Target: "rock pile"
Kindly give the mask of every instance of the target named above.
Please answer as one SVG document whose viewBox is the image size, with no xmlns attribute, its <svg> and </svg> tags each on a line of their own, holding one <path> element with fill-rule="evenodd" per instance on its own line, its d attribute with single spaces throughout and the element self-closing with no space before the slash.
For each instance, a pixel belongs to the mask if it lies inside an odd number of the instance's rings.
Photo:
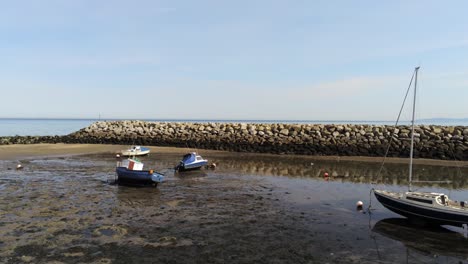
<svg viewBox="0 0 468 264">
<path fill-rule="evenodd" d="M 411 130 L 409 126 L 360 125 L 277 124 L 229 123 L 186 123 L 164 122 L 126 121 L 113 121 L 111 122 L 97 122 L 72 134 L 64 136 L 30 137 L 6 137 L 0 138 L 0 144 L 65 143 L 92 143 L 169 146 L 247 152 L 275 153 L 280 154 L 329 155 L 364 156 L 384 156 L 388 148 L 388 156 L 399 157 L 409 157 Z M 423 126 L 415 127 L 415 146 L 414 153 L 415 157 L 423 158 L 468 160 L 468 127 L 460 126 Z"/>
<path fill-rule="evenodd" d="M 261 124 L 239 123 L 178 123 L 131 121 L 115 121 L 113 122 L 97 122 L 77 132 L 64 137 L 64 142 L 71 143 L 139 144 L 144 145 L 173 146 L 247 152 L 317 155 L 379 156 L 384 156 L 390 141 L 389 156 L 400 157 L 409 157 L 411 130 L 409 126 L 359 125 L 326 125 L 304 124 Z M 458 126 L 417 126 L 415 130 L 415 157 L 426 158 L 468 160 L 468 127 Z"/>
</svg>

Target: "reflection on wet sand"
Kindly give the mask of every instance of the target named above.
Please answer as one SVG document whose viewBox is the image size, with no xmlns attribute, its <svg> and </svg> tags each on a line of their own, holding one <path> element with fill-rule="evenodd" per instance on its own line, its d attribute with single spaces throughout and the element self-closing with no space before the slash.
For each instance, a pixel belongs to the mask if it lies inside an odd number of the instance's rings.
<svg viewBox="0 0 468 264">
<path fill-rule="evenodd" d="M 258 155 L 257 157 L 239 155 L 238 157 L 222 158 L 218 158 L 219 169 L 225 171 L 235 171 L 242 174 L 251 175 L 280 176 L 307 178 L 323 178 L 325 172 L 329 174 L 331 180 L 356 183 L 370 183 L 400 185 L 407 185 L 408 173 L 408 168 L 401 164 L 389 164 L 385 165 L 381 175 L 377 177 L 380 167 L 380 163 L 348 161 L 312 160 L 309 158 L 298 157 L 294 158 L 288 158 L 265 156 Z M 458 189 L 468 188 L 468 178 L 463 175 L 468 175 L 468 169 L 464 168 L 422 165 L 414 166 L 413 181 L 421 181 L 421 183 L 414 183 L 415 186 L 430 186 L 434 187 L 441 186 L 445 188 Z M 436 181 L 439 183 L 424 183 L 424 181 Z"/>
<path fill-rule="evenodd" d="M 436 255 L 441 256 L 459 257 L 464 258 L 468 255 L 468 239 L 464 237 L 461 233 L 455 232 L 440 226 L 423 226 L 412 223 L 404 218 L 387 218 L 376 223 L 372 229 L 372 231 L 391 239 L 403 243 L 406 247 L 416 251 L 420 254 L 432 256 Z"/>
<path fill-rule="evenodd" d="M 190 171 L 175 171 L 174 174 L 175 177 L 179 177 L 181 179 L 189 179 L 198 178 L 202 178 L 208 176 L 207 171 L 203 170 L 194 170 Z"/>
</svg>

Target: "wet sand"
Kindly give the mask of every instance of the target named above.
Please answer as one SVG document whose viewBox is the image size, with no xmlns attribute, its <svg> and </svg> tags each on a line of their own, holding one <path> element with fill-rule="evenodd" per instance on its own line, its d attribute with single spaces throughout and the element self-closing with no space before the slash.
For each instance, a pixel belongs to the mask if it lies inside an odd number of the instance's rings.
<svg viewBox="0 0 468 264">
<path fill-rule="evenodd" d="M 141 158 L 146 166 L 165 173 L 167 180 L 156 188 L 142 188 L 113 185 L 116 152 L 129 146 L 97 145 L 42 145 L 4 146 L 0 148 L 0 263 L 392 263 L 405 261 L 408 248 L 405 243 L 373 232 L 371 227 L 383 219 L 396 216 L 374 202 L 376 210 L 371 216 L 355 209 L 355 201 L 362 200 L 367 204 L 371 182 L 376 181 L 380 184 L 390 184 L 395 180 L 384 175 L 381 179 L 372 178 L 380 163 L 349 161 L 338 161 L 336 157 L 319 158 L 315 157 L 268 155 L 199 150 L 203 156 L 218 164 L 217 170 L 205 170 L 176 174 L 172 169 L 186 149 L 153 147 L 151 156 Z M 415 253 L 418 261 L 452 263 L 468 258 L 464 245 L 452 245 L 443 253 L 432 254 Z M 389 173 L 405 175 L 407 165 L 391 164 Z M 455 162 L 448 167 L 441 165 L 440 170 L 456 176 Z M 439 167 L 420 166 L 421 172 L 431 170 L 433 175 L 439 175 Z M 323 171 L 335 171 L 336 177 L 322 178 Z M 456 185 L 461 195 L 465 194 L 466 184 Z M 25 168 L 18 171 L 13 169 L 19 160 Z M 426 244 L 424 249 L 431 248 L 431 244 Z"/>
<path fill-rule="evenodd" d="M 9 160 L 44 156 L 42 157 L 51 156 L 88 154 L 99 153 L 115 153 L 128 148 L 131 146 L 123 145 L 89 144 L 60 144 L 42 144 L 20 145 L 0 145 L 0 160 Z M 313 160 L 342 161 L 378 162 L 382 162 L 383 158 L 379 157 L 349 156 L 311 156 L 295 155 L 292 157 L 307 157 Z M 444 166 L 468 166 L 468 161 L 433 160 L 431 159 L 415 159 L 413 164 Z M 189 149 L 169 147 L 149 147 L 154 154 L 155 150 L 159 153 L 183 153 L 189 151 L 195 151 Z M 403 158 L 392 158 L 394 157 L 385 159 L 385 163 L 407 163 L 409 159 Z M 205 150 L 201 150 L 202 152 L 207 154 L 218 153 L 230 153 L 225 151 Z M 264 156 L 279 156 L 274 154 L 260 154 Z"/>
</svg>

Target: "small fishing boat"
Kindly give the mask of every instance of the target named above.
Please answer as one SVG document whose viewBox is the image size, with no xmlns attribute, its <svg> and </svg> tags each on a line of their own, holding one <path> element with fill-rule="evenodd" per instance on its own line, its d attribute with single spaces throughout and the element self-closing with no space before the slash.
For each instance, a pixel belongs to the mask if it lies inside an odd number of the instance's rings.
<svg viewBox="0 0 468 264">
<path fill-rule="evenodd" d="M 199 155 L 195 152 L 191 152 L 184 155 L 182 159 L 179 163 L 175 168 L 178 171 L 183 171 L 199 169 L 204 166 L 208 165 L 208 160 L 204 159 Z"/>
<path fill-rule="evenodd" d="M 146 147 L 138 146 L 132 146 L 130 149 L 124 150 L 121 151 L 121 155 L 124 156 L 141 156 L 146 155 L 150 153 L 150 149 Z"/>
<path fill-rule="evenodd" d="M 418 219 L 428 223 L 439 225 L 445 225 L 462 226 L 466 228 L 468 224 L 468 204 L 464 201 L 457 202 L 449 199 L 449 197 L 443 193 L 425 192 L 418 192 L 412 191 L 413 158 L 414 146 L 415 124 L 414 125 L 415 115 L 416 89 L 419 66 L 415 70 L 408 89 L 408 93 L 411 87 L 411 83 L 414 77 L 414 93 L 412 119 L 410 152 L 409 169 L 409 186 L 407 192 L 395 192 L 384 190 L 373 190 L 374 194 L 379 202 L 388 209 L 403 216 L 410 218 Z"/>
<path fill-rule="evenodd" d="M 156 186 L 164 180 L 164 175 L 153 170 L 143 170 L 144 164 L 138 160 L 129 158 L 125 160 L 118 163 L 116 168 L 117 180 L 117 184 L 128 185 L 154 185 Z"/>
</svg>

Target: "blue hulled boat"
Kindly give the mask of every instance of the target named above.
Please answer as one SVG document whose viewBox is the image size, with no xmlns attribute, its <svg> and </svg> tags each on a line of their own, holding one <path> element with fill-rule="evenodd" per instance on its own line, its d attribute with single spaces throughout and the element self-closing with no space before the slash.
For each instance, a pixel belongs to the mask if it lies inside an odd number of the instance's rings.
<svg viewBox="0 0 468 264">
<path fill-rule="evenodd" d="M 137 160 L 133 159 L 128 159 L 118 163 L 120 164 L 116 167 L 117 181 L 118 184 L 127 185 L 154 185 L 156 186 L 164 180 L 164 175 L 153 170 L 143 170 L 143 163 Z"/>
<path fill-rule="evenodd" d="M 192 153 L 185 154 L 182 159 L 176 167 L 175 169 L 179 171 L 183 171 L 199 169 L 204 166 L 208 165 L 208 160 L 204 159 L 199 155 L 195 152 L 190 152 Z"/>
</svg>

